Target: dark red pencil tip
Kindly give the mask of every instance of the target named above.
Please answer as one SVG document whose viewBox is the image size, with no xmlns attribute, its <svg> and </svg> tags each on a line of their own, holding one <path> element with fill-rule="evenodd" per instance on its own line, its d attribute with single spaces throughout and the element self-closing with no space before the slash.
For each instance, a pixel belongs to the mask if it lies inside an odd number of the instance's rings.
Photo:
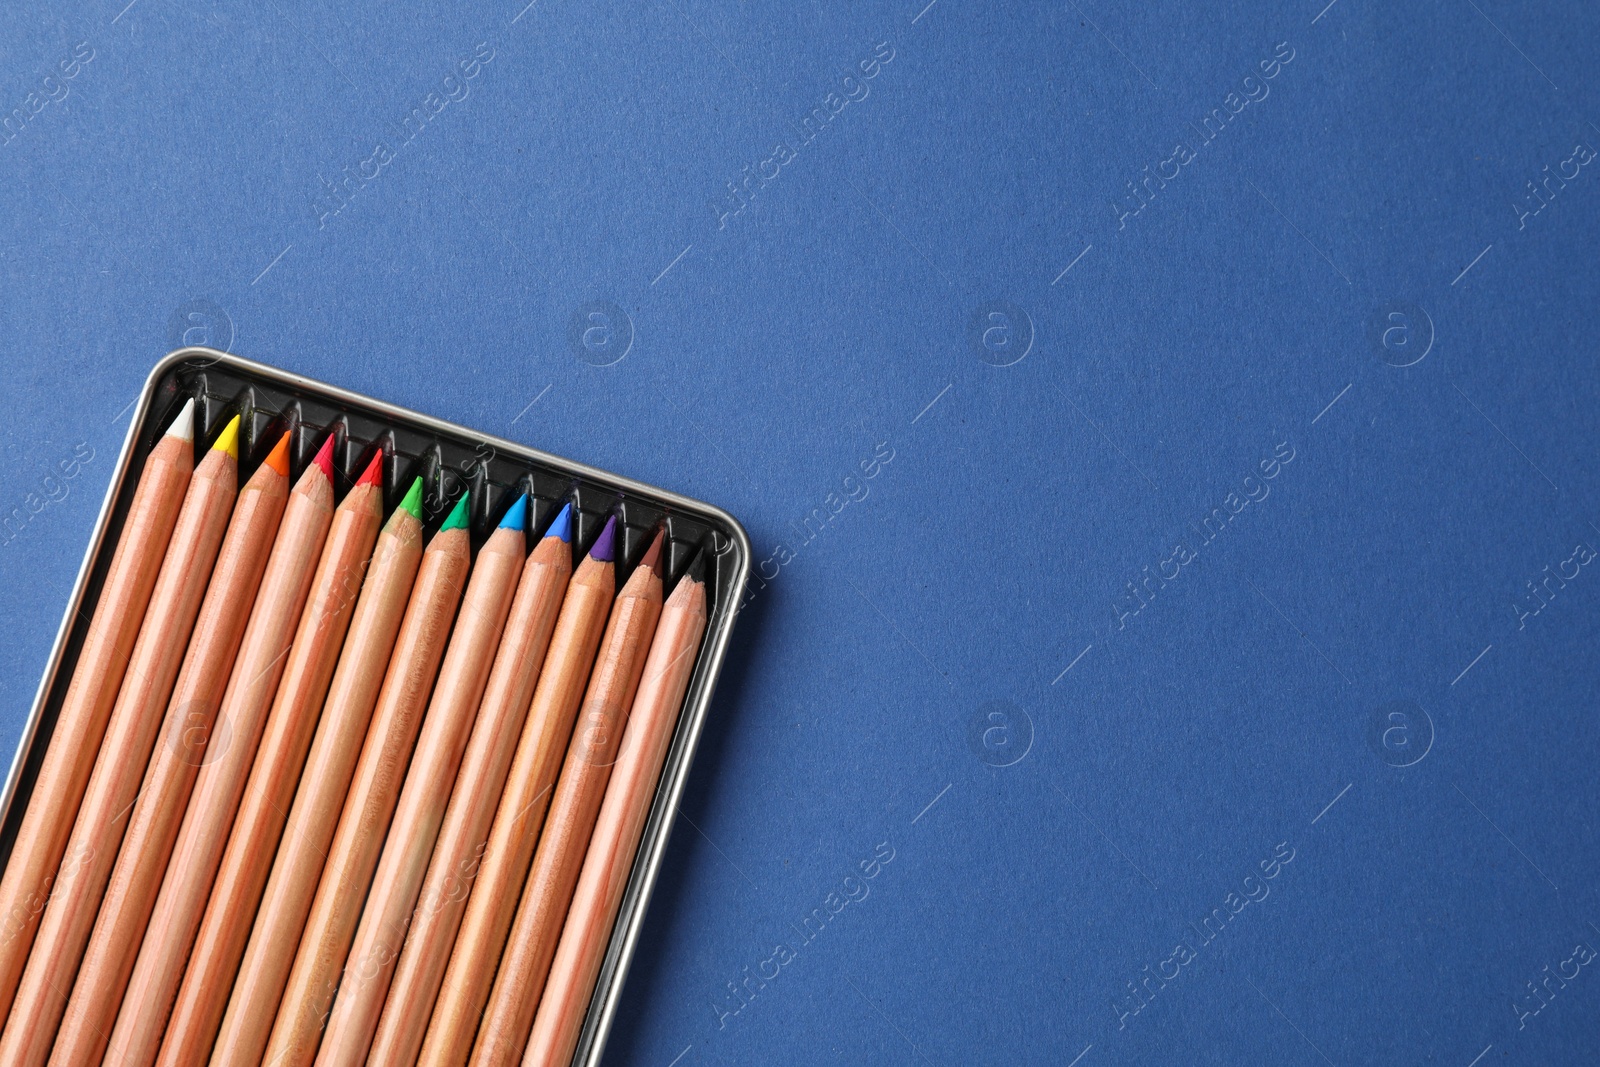
<svg viewBox="0 0 1600 1067">
<path fill-rule="evenodd" d="M 333 470 L 332 463 L 332 454 L 334 443 L 334 435 L 330 434 L 325 440 L 315 457 L 313 461 L 331 482 Z"/>
<path fill-rule="evenodd" d="M 664 528 L 658 528 L 648 549 L 640 561 L 639 567 L 648 568 L 658 574 L 661 570 L 659 563 L 664 537 Z"/>
<path fill-rule="evenodd" d="M 383 453 L 380 449 L 373 457 L 368 466 L 357 482 L 356 486 L 375 485 L 381 488 L 382 480 L 382 471 Z"/>
</svg>

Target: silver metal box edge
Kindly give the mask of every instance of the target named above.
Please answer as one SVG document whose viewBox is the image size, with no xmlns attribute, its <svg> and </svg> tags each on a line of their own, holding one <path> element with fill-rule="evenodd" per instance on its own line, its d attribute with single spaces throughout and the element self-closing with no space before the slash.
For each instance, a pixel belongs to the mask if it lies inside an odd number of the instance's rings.
<svg viewBox="0 0 1600 1067">
<path fill-rule="evenodd" d="M 572 1063 L 591 1067 L 599 1062 L 675 818 L 676 809 L 699 740 L 751 568 L 753 552 L 746 530 L 731 514 L 714 505 L 612 472 L 230 353 L 203 347 L 184 347 L 166 354 L 151 370 L 134 405 L 123 443 L 49 656 L 0 796 L 0 825 L 9 817 L 19 779 L 37 738 L 38 723 L 59 675 L 63 657 L 92 572 L 107 545 L 105 537 L 115 503 L 124 487 L 137 438 L 158 384 L 173 367 L 195 358 L 207 359 L 296 388 L 324 393 L 332 399 L 358 403 L 393 418 L 436 431 L 482 439 L 502 454 L 561 469 L 579 478 L 662 500 L 684 512 L 697 514 L 729 535 L 737 566 L 730 596 L 716 607 L 686 696 L 586 1019 Z"/>
</svg>

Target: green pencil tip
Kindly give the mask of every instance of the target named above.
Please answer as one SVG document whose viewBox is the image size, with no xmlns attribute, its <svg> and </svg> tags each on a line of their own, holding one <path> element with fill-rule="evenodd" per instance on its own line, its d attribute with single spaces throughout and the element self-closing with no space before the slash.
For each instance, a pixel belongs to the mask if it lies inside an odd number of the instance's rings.
<svg viewBox="0 0 1600 1067">
<path fill-rule="evenodd" d="M 414 481 L 400 504 L 401 508 L 420 521 L 421 517 L 421 503 L 423 488 L 423 481 L 421 477 L 417 477 Z"/>
<path fill-rule="evenodd" d="M 440 529 L 440 533 L 455 529 L 466 529 L 468 525 L 468 507 L 470 492 L 460 498 Z"/>
</svg>

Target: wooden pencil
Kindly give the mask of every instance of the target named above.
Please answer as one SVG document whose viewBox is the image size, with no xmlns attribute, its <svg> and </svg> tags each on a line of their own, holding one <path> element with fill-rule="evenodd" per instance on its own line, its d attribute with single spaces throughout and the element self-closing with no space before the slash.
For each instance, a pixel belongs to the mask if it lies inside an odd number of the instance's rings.
<svg viewBox="0 0 1600 1067">
<path fill-rule="evenodd" d="M 527 497 L 520 496 L 478 554 L 422 728 L 354 940 L 317 1059 L 318 1064 L 358 1064 L 365 1061 L 456 774 L 502 633 L 526 553 Z"/>
<path fill-rule="evenodd" d="M 615 518 L 609 520 L 571 579 L 491 827 L 488 847 L 476 875 L 425 1038 L 419 1062 L 465 1064 L 538 836 L 548 801 L 613 601 Z"/>
<path fill-rule="evenodd" d="M 314 570 L 334 514 L 331 435 L 292 489 L 218 716 L 218 737 L 225 724 L 231 735 L 225 751 L 209 751 L 197 779 L 109 1041 L 109 1057 L 127 1066 L 153 1063 L 182 976 L 289 650 L 294 628 L 306 601 Z"/>
<path fill-rule="evenodd" d="M 368 1058 L 371 1063 L 410 1064 L 416 1060 L 471 885 L 487 844 L 487 834 L 544 659 L 572 571 L 570 504 L 560 512 L 525 563 L 505 629 L 432 854 Z"/>
<path fill-rule="evenodd" d="M 175 680 L 237 492 L 237 415 L 229 421 L 191 477 L 132 654 L 65 851 L 72 866 L 72 877 L 59 880 L 45 911 L 0 1044 L 0 1064 L 42 1064 L 46 1060 L 96 916 L 133 803 Z"/>
<path fill-rule="evenodd" d="M 288 495 L 288 436 L 286 432 L 239 492 L 178 679 L 161 724 L 161 740 L 148 764 L 60 1029 L 52 1056 L 59 1063 L 97 1063 L 114 1020 L 198 770 L 204 760 L 211 731 Z"/>
<path fill-rule="evenodd" d="M 298 944 L 285 946 L 295 955 L 263 1061 L 279 1067 L 312 1063 L 399 795 L 400 787 L 472 564 L 467 523 L 468 498 L 464 495 L 427 546 L 356 767 Z"/>
<path fill-rule="evenodd" d="M 261 1061 L 298 943 L 379 693 L 422 556 L 421 500 L 423 483 L 418 477 L 379 535 L 339 661 L 254 922 L 211 1057 L 218 1064 Z"/>
<path fill-rule="evenodd" d="M 190 1064 L 202 1060 L 212 1047 L 274 857 L 313 734 L 346 634 L 383 517 L 382 453 L 381 449 L 336 509 L 284 669 L 171 1014 L 156 1062 L 161 1065 Z"/>
<path fill-rule="evenodd" d="M 663 532 L 659 531 L 637 567 L 619 592 L 561 771 L 473 1049 L 472 1064 L 513 1064 L 521 1057 L 575 887 L 661 610 L 663 584 L 659 574 Z"/>
<path fill-rule="evenodd" d="M 0 883 L 0 1012 L 9 1013 L 42 913 L 55 886 L 63 854 L 167 546 L 194 466 L 193 437 L 194 401 L 187 401 L 148 455 L 101 588 L 63 700 Z"/>
<path fill-rule="evenodd" d="M 565 1067 L 572 1059 L 630 873 L 708 621 L 703 557 L 697 557 L 664 605 L 612 773 L 521 1064 L 525 1067 Z"/>
</svg>

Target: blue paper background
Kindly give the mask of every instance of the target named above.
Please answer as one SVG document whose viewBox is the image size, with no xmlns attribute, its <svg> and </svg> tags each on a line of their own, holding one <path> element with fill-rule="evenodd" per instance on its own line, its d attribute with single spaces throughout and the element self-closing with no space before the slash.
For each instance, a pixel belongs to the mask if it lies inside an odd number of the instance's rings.
<svg viewBox="0 0 1600 1067">
<path fill-rule="evenodd" d="M 1594 321 L 1600 161 L 1529 190 L 1600 144 L 1600 10 L 1589 4 L 1492 0 L 1176 5 L 1084 0 L 998 7 L 961 0 L 772 5 L 719 2 L 237 5 L 190 0 L 69 0 L 0 9 L 0 114 L 22 109 L 0 144 L 0 427 L 0 541 L 0 744 L 14 748 L 139 386 L 159 355 L 183 342 L 213 344 L 724 505 L 748 526 L 765 579 L 740 623 L 608 1052 L 609 1064 L 1585 1064 L 1595 1062 L 1600 976 L 1549 977 L 1600 945 L 1593 710 L 1600 576 L 1579 561 L 1599 546 Z M 45 506 L 45 473 L 82 441 L 96 457 Z M 359 172 L 381 142 L 388 156 L 336 214 L 324 184 Z M 1202 919 L 1261 893 L 1205 942 Z"/>
</svg>

